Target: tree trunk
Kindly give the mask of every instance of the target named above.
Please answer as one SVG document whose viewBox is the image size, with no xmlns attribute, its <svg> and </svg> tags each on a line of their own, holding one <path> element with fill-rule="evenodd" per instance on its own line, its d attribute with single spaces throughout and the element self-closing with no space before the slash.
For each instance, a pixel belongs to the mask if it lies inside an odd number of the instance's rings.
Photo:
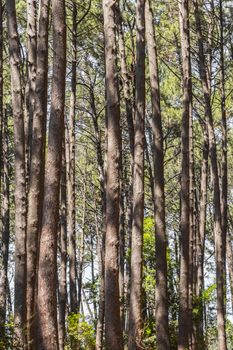
<svg viewBox="0 0 233 350">
<path fill-rule="evenodd" d="M 62 168 L 61 172 L 60 195 L 60 244 L 61 266 L 61 270 L 59 284 L 59 324 L 58 328 L 59 342 L 59 350 L 63 350 L 65 345 L 65 327 L 66 315 L 67 293 L 67 285 L 66 281 L 67 269 L 67 209 L 66 186 L 66 161 L 65 146 L 65 142 L 63 139 L 62 154 Z"/>
<path fill-rule="evenodd" d="M 12 101 L 14 124 L 15 161 L 15 291 L 14 312 L 15 338 L 16 346 L 23 349 L 25 342 L 25 336 L 24 331 L 26 311 L 26 255 L 26 195 L 25 172 L 25 146 L 24 123 L 22 93 L 20 69 L 21 63 L 19 44 L 19 39 L 17 27 L 15 4 L 15 0 L 10 0 L 6 2 L 8 26 L 10 63 L 11 81 L 12 97 Z"/>
<path fill-rule="evenodd" d="M 226 241 L 227 237 L 228 215 L 228 174 L 227 151 L 228 142 L 227 139 L 227 129 L 226 106 L 225 78 L 225 70 L 224 47 L 224 18 L 223 11 L 222 0 L 219 0 L 219 8 L 220 30 L 220 82 L 221 104 L 221 112 L 222 134 L 222 152 L 221 175 L 221 204 L 222 226 L 222 245 L 223 273 L 225 273 L 226 269 Z M 226 283 L 226 274 L 224 278 L 224 283 Z"/>
<path fill-rule="evenodd" d="M 75 192 L 75 122 L 76 100 L 76 63 L 77 55 L 76 51 L 77 41 L 77 4 L 73 1 L 73 8 L 72 19 L 73 23 L 72 34 L 72 70 L 71 87 L 70 108 L 67 137 L 68 139 L 67 148 L 68 146 L 67 155 L 67 200 L 68 218 L 67 222 L 69 251 L 69 261 L 70 303 L 70 312 L 77 313 L 77 283 L 76 260 L 76 230 L 75 226 L 76 222 L 75 211 L 75 201 L 76 197 Z"/>
<path fill-rule="evenodd" d="M 220 190 L 219 181 L 217 157 L 216 141 L 215 138 L 213 120 L 211 106 L 211 99 L 206 70 L 206 63 L 203 42 L 203 37 L 202 33 L 199 9 L 198 0 L 194 0 L 194 10 L 196 25 L 196 29 L 198 37 L 199 63 L 199 69 L 203 92 L 205 105 L 205 116 L 208 130 L 209 148 L 209 152 L 212 171 L 214 194 L 214 234 L 215 244 L 216 266 L 217 299 L 217 311 L 218 345 L 219 350 L 225 350 L 226 348 L 225 312 L 224 299 L 224 281 L 225 277 L 224 268 L 224 256 L 223 252 L 225 244 L 224 243 L 224 239 L 222 231 L 221 210 Z"/>
<path fill-rule="evenodd" d="M 190 51 L 189 17 L 189 11 L 188 0 L 182 0 L 179 4 L 179 14 L 180 26 L 181 44 L 182 66 L 183 94 L 183 110 L 181 136 L 182 152 L 181 192 L 181 222 L 180 227 L 181 233 L 180 274 L 179 297 L 180 297 L 179 304 L 179 324 L 178 347 L 179 350 L 184 350 L 189 348 L 189 333 L 190 329 L 189 310 L 189 254 L 190 204 L 190 200 L 189 196 L 190 192 L 189 171 L 190 167 L 189 142 L 189 129 L 192 110 L 192 91 L 191 74 Z"/>
<path fill-rule="evenodd" d="M 197 322 L 197 349 L 202 350 L 204 346 L 204 318 L 203 311 L 204 313 L 203 304 L 203 300 L 204 278 L 204 260 L 205 248 L 206 226 L 206 217 L 207 195 L 208 173 L 208 134 L 207 127 L 204 123 L 203 127 L 204 133 L 203 151 L 201 173 L 200 195 L 199 216 L 199 226 L 197 232 L 197 284 L 196 293 L 198 300 L 198 306 L 199 312 Z"/>
<path fill-rule="evenodd" d="M 135 103 L 136 107 L 135 114 L 135 121 L 134 130 L 135 134 L 134 143 L 134 164 L 133 187 L 133 213 L 132 232 L 131 255 L 131 272 L 130 295 L 129 324 L 129 340 L 128 344 L 129 350 L 138 349 L 142 346 L 142 316 L 141 312 L 142 300 L 142 258 L 143 236 L 144 202 L 144 131 L 145 109 L 145 0 L 137 0 L 136 7 L 136 92 Z"/>
<path fill-rule="evenodd" d="M 77 307 L 77 311 L 79 314 L 80 310 L 82 293 L 83 265 L 85 242 L 84 243 L 85 233 L 86 213 L 86 196 L 87 186 L 86 182 L 87 168 L 87 155 L 86 153 L 85 160 L 85 166 L 83 182 L 83 187 L 84 185 L 83 192 L 83 204 L 82 223 L 80 239 L 79 245 L 80 243 L 79 250 L 78 267 L 77 276 L 78 290 Z"/>
<path fill-rule="evenodd" d="M 9 243 L 10 229 L 10 221 L 9 212 L 10 208 L 9 197 L 9 158 L 8 135 L 8 125 L 6 111 L 3 116 L 2 123 L 2 154 L 3 158 L 2 179 L 2 192 L 1 213 L 2 225 L 1 240 L 0 263 L 0 339 L 4 342 L 5 332 L 6 316 L 7 296 L 8 290 L 7 286 L 8 282 L 7 274 L 8 270 Z"/>
<path fill-rule="evenodd" d="M 153 134 L 153 147 L 154 169 L 154 216 L 155 220 L 156 244 L 156 306 L 155 315 L 156 319 L 157 345 L 158 349 L 165 350 L 170 350 L 168 322 L 168 307 L 167 284 L 166 238 L 165 219 L 165 204 L 164 189 L 163 138 L 161 114 L 158 70 L 157 53 L 154 29 L 153 20 L 153 13 L 151 7 L 150 1 L 146 0 L 145 12 L 147 49 L 148 53 L 150 78 L 152 109 L 152 118 L 151 123 Z"/>
<path fill-rule="evenodd" d="M 35 345 L 33 339 L 35 338 L 34 319 L 36 308 L 36 277 L 38 265 L 38 257 L 40 233 L 41 229 L 42 211 L 44 176 L 45 148 L 46 130 L 47 100 L 47 88 L 48 58 L 48 34 L 49 12 L 50 0 L 41 0 L 39 18 L 37 45 L 37 61 L 34 103 L 32 132 L 31 151 L 30 177 L 28 201 L 27 232 L 27 320 L 27 326 L 28 348 L 33 350 Z"/>
<path fill-rule="evenodd" d="M 2 140 L 3 118 L 3 7 L 2 0 L 0 0 L 0 140 Z M 2 169 L 3 159 L 2 151 L 3 143 L 4 142 L 0 141 L 0 169 Z M 0 192 L 1 190 L 2 176 L 1 170 L 0 173 Z"/>
<path fill-rule="evenodd" d="M 27 71 L 26 94 L 26 102 L 25 125 L 25 156 L 26 168 L 27 186 L 30 174 L 30 156 L 32 136 L 32 128 L 33 116 L 35 105 L 35 95 L 36 73 L 37 51 L 37 8 L 35 0 L 27 0 L 27 41 L 26 45 L 27 49 Z"/>
<path fill-rule="evenodd" d="M 107 108 L 107 164 L 106 175 L 107 179 L 106 192 L 106 236 L 105 259 L 105 322 L 106 344 L 107 349 L 116 350 L 123 350 L 123 338 L 120 317 L 119 282 L 118 244 L 119 238 L 119 201 L 120 197 L 119 190 L 119 173 L 120 151 L 120 110 L 116 58 L 116 42 L 115 21 L 116 1 L 108 0 L 103 0 L 104 26 L 105 50 L 106 86 Z"/>
<path fill-rule="evenodd" d="M 56 259 L 57 257 L 57 235 L 59 216 L 59 203 L 60 173 L 62 161 L 62 142 L 64 135 L 64 115 L 65 93 L 66 52 L 66 34 L 65 11 L 65 4 L 64 0 L 52 0 L 53 38 L 53 46 L 54 50 L 53 59 L 53 70 L 51 100 L 51 110 L 49 127 L 48 146 L 47 156 L 45 168 L 45 178 L 43 208 L 42 226 L 40 246 L 38 281 L 38 337 L 37 350 L 58 350 L 57 312 L 56 293 L 57 269 Z"/>
</svg>

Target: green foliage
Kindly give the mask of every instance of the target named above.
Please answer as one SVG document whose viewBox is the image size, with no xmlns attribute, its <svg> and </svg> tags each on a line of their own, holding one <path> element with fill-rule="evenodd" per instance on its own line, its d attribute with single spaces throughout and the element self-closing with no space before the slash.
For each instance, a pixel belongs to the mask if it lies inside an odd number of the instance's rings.
<svg viewBox="0 0 233 350">
<path fill-rule="evenodd" d="M 72 349 L 87 350 L 94 350 L 95 348 L 95 339 L 94 330 L 92 326 L 86 321 L 84 315 L 72 313 L 68 316 L 67 322 L 68 324 L 68 342 L 65 349 L 68 350 Z"/>
<path fill-rule="evenodd" d="M 0 339 L 0 350 L 11 349 L 13 348 L 12 342 L 13 343 L 14 325 L 13 315 L 10 315 L 9 321 L 4 325 L 4 337 Z"/>
<path fill-rule="evenodd" d="M 144 327 L 143 338 L 143 344 L 146 350 L 152 350 L 156 349 L 156 342 L 155 327 L 155 323 L 153 320 L 149 320 L 145 323 Z"/>
</svg>

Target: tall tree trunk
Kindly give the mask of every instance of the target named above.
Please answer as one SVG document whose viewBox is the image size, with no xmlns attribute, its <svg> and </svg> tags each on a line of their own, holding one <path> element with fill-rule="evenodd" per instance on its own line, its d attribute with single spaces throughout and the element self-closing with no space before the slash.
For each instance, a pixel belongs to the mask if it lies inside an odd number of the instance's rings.
<svg viewBox="0 0 233 350">
<path fill-rule="evenodd" d="M 21 63 L 17 25 L 15 4 L 15 0 L 10 0 L 6 2 L 8 26 L 9 44 L 10 66 L 11 78 L 12 100 L 14 123 L 15 164 L 15 289 L 14 312 L 15 336 L 16 346 L 23 349 L 25 342 L 25 336 L 24 332 L 26 309 L 26 253 L 26 195 L 25 172 L 25 146 L 24 123 L 22 92 L 20 69 Z"/>
<path fill-rule="evenodd" d="M 78 268 L 77 275 L 78 290 L 77 307 L 77 311 L 79 314 L 80 310 L 82 293 L 83 270 L 84 248 L 85 229 L 86 215 L 86 203 L 87 199 L 86 198 L 87 186 L 86 182 L 87 170 L 87 155 L 86 153 L 85 166 L 83 182 L 83 207 L 82 220 L 82 224 L 79 245 L 80 243 L 79 250 Z"/>
<path fill-rule="evenodd" d="M 8 289 L 7 287 L 8 281 L 7 275 L 8 271 L 9 241 L 10 231 L 10 221 L 9 212 L 10 208 L 9 197 L 9 158 L 8 135 L 8 125 L 6 111 L 3 116 L 2 125 L 2 154 L 3 158 L 2 179 L 2 197 L 1 208 L 2 230 L 1 235 L 0 258 L 0 338 L 4 343 L 6 316 L 7 297 Z"/>
<path fill-rule="evenodd" d="M 217 311 L 218 345 L 219 350 L 225 350 L 226 348 L 225 312 L 224 299 L 224 281 L 225 277 L 224 268 L 224 256 L 223 252 L 225 244 L 222 231 L 221 210 L 221 204 L 219 180 L 218 170 L 217 155 L 216 142 L 215 138 L 213 120 L 211 106 L 211 101 L 210 90 L 206 70 L 206 62 L 204 50 L 203 39 L 200 17 L 199 6 L 199 0 L 194 0 L 194 10 L 196 25 L 196 29 L 198 37 L 199 63 L 199 69 L 203 92 L 205 105 L 205 116 L 208 130 L 209 148 L 209 153 L 212 171 L 214 204 L 214 233 L 215 245 L 216 267 L 217 298 Z"/>
<path fill-rule="evenodd" d="M 188 0 L 182 0 L 179 4 L 179 14 L 180 26 L 181 44 L 182 66 L 183 94 L 183 110 L 181 136 L 182 150 L 182 161 L 181 184 L 181 223 L 180 227 L 181 231 L 181 241 L 180 266 L 179 305 L 179 324 L 178 347 L 179 350 L 184 350 L 189 348 L 189 333 L 190 329 L 189 310 L 189 248 L 190 208 L 190 200 L 189 196 L 190 192 L 189 171 L 190 167 L 189 142 L 189 129 L 192 110 L 192 90 L 191 75 L 190 52 L 189 16 L 189 11 Z"/>
<path fill-rule="evenodd" d="M 65 321 L 66 315 L 67 293 L 67 285 L 66 281 L 67 269 L 67 209 L 66 186 L 66 161 L 65 146 L 65 142 L 63 139 L 62 154 L 62 168 L 61 172 L 60 195 L 60 246 L 61 266 L 61 270 L 59 284 L 59 324 L 58 328 L 59 342 L 59 350 L 63 350 L 65 343 Z"/>
<path fill-rule="evenodd" d="M 104 320 L 104 266 L 105 244 L 105 230 L 106 220 L 105 216 L 106 212 L 106 201 L 105 194 L 106 180 L 104 162 L 102 153 L 102 149 L 101 134 L 99 129 L 98 120 L 98 114 L 96 110 L 95 101 L 94 87 L 90 85 L 90 104 L 92 113 L 92 117 L 96 142 L 96 156 L 99 170 L 100 180 L 101 211 L 101 222 L 99 225 L 97 217 L 95 214 L 95 224 L 97 235 L 97 255 L 98 259 L 99 281 L 99 306 L 97 323 L 96 330 L 96 350 L 102 350 L 103 346 Z M 97 206 L 95 201 L 95 211 L 97 211 Z"/>
<path fill-rule="evenodd" d="M 222 153 L 221 176 L 222 181 L 221 186 L 221 197 L 222 231 L 222 245 L 223 273 L 225 273 L 226 267 L 226 243 L 228 220 L 228 175 L 227 150 L 227 129 L 226 106 L 225 79 L 225 70 L 224 47 L 224 20 L 222 0 L 219 0 L 219 8 L 220 30 L 220 82 L 221 104 L 221 112 L 222 134 Z M 226 274 L 225 276 L 225 283 L 226 281 Z"/>
<path fill-rule="evenodd" d="M 28 201 L 27 232 L 27 313 L 27 326 L 28 348 L 33 350 L 35 345 L 33 339 L 35 338 L 34 329 L 34 318 L 36 309 L 36 278 L 38 263 L 39 237 L 41 229 L 44 175 L 45 150 L 46 128 L 47 102 L 47 88 L 48 58 L 48 32 L 49 14 L 50 0 L 41 0 L 40 7 L 38 32 L 37 45 L 37 52 L 36 75 L 34 102 L 32 134 L 31 149 L 30 179 Z"/>
<path fill-rule="evenodd" d="M 26 42 L 27 50 L 27 72 L 26 95 L 26 102 L 25 125 L 25 154 L 26 170 L 27 182 L 29 177 L 30 167 L 30 152 L 32 137 L 32 128 L 33 116 L 35 104 L 35 90 L 36 78 L 37 46 L 37 17 L 36 10 L 37 12 L 36 4 L 36 0 L 27 0 L 27 44 Z"/>
<path fill-rule="evenodd" d="M 164 170 L 163 141 L 162 122 L 161 117 L 160 100 L 159 81 L 158 70 L 157 53 L 154 29 L 153 20 L 153 13 L 151 7 L 150 0 L 146 0 L 145 12 L 146 26 L 146 35 L 149 65 L 151 90 L 152 116 L 151 124 L 153 133 L 153 147 L 154 169 L 154 210 L 156 241 L 156 308 L 155 312 L 157 332 L 157 348 L 163 350 L 170 350 L 168 322 L 168 307 L 167 284 L 166 238 L 165 219 L 165 208 L 164 185 Z"/>
<path fill-rule="evenodd" d="M 144 206 L 144 145 L 145 101 L 145 0 L 137 0 L 136 7 L 136 90 L 135 103 L 136 107 L 135 114 L 135 121 L 134 130 L 135 134 L 134 139 L 134 164 L 133 187 L 133 213 L 132 232 L 131 255 L 131 272 L 130 295 L 129 324 L 129 340 L 128 344 L 129 350 L 138 349 L 141 347 L 142 343 L 142 292 L 142 262 L 143 232 Z"/>
<path fill-rule="evenodd" d="M 232 236 L 230 232 L 231 231 L 228 231 L 227 238 L 226 246 L 227 256 L 227 262 L 229 277 L 230 287 L 231 297 L 232 313 L 233 311 L 233 255 L 232 240 Z M 231 227 L 232 229 L 232 224 Z"/>
<path fill-rule="evenodd" d="M 133 210 L 133 202 L 132 198 L 133 194 L 133 175 L 134 153 L 134 129 L 133 110 L 133 106 L 131 94 L 131 82 L 127 65 L 127 58 L 125 45 L 125 41 L 123 29 L 123 21 L 120 10 L 118 5 L 118 39 L 120 62 L 121 74 L 123 86 L 123 93 L 125 105 L 128 131 L 129 138 L 130 156 L 130 172 L 128 184 L 127 188 L 125 186 L 125 194 L 127 198 L 126 203 L 125 210 L 125 214 L 121 209 L 121 223 L 124 219 L 125 230 L 121 225 L 121 230 L 122 234 L 119 236 L 122 238 L 120 242 L 120 247 L 121 261 L 123 261 L 124 249 L 126 238 L 125 240 L 126 219 L 127 217 L 127 225 L 129 238 L 128 239 L 128 245 L 131 249 L 132 218 Z M 123 329 L 125 328 L 125 317 L 123 309 L 125 303 L 129 306 L 129 293 L 130 269 L 130 265 L 127 264 L 126 273 L 128 278 L 124 278 L 124 283 L 120 282 L 121 306 L 121 315 L 122 319 Z M 123 193 L 121 196 L 121 206 L 124 205 L 123 201 L 124 195 Z M 121 268 L 122 272 L 121 271 L 122 278 L 124 267 L 121 262 Z M 126 298 L 124 295 L 124 291 L 126 285 Z M 123 168 L 122 170 L 122 177 L 123 175 Z"/>
<path fill-rule="evenodd" d="M 204 137 L 203 146 L 203 151 L 201 172 L 200 195 L 199 202 L 200 200 L 199 211 L 199 226 L 197 232 L 197 282 L 196 293 L 198 300 L 198 308 L 199 312 L 197 322 L 197 347 L 199 350 L 203 349 L 204 345 L 204 316 L 203 301 L 204 279 L 204 260 L 205 248 L 206 226 L 206 217 L 207 195 L 208 173 L 208 135 L 207 126 L 204 121 L 203 130 Z"/>
<path fill-rule="evenodd" d="M 57 312 L 56 294 L 57 266 L 56 262 L 57 254 L 57 235 L 59 216 L 59 201 L 60 173 L 62 161 L 62 142 L 64 135 L 64 115 L 65 93 L 66 52 L 66 34 L 65 11 L 65 4 L 64 0 L 52 0 L 53 38 L 53 45 L 54 49 L 53 60 L 53 70 L 51 100 L 51 110 L 49 127 L 48 146 L 47 156 L 45 168 L 45 178 L 43 208 L 42 227 L 40 245 L 38 280 L 38 337 L 37 350 L 58 350 Z"/>
<path fill-rule="evenodd" d="M 77 55 L 76 51 L 77 41 L 77 4 L 73 1 L 72 19 L 73 23 L 72 32 L 72 71 L 71 86 L 70 109 L 68 125 L 68 130 L 67 134 L 68 140 L 67 147 L 68 145 L 67 158 L 67 199 L 68 219 L 67 223 L 69 248 L 69 261 L 70 303 L 70 311 L 76 313 L 77 311 L 77 283 L 76 260 L 76 232 L 75 225 L 76 221 L 75 214 L 75 202 L 76 198 L 75 193 L 75 122 L 76 100 L 76 63 Z"/>
<path fill-rule="evenodd" d="M 107 179 L 106 192 L 106 230 L 105 265 L 105 322 L 106 344 L 107 349 L 115 350 L 119 350 L 123 349 L 123 338 L 120 317 L 119 282 L 118 248 L 119 232 L 119 201 L 120 197 L 119 190 L 119 173 L 120 151 L 120 141 L 121 137 L 120 124 L 120 111 L 116 57 L 116 43 L 115 18 L 117 1 L 107 0 L 103 0 L 104 26 L 105 50 L 106 86 L 107 108 L 107 164 L 106 175 Z"/>
<path fill-rule="evenodd" d="M 3 119 L 3 7 L 2 0 L 0 2 L 0 169 L 2 169 L 3 160 L 2 149 L 3 144 L 1 140 L 2 140 Z M 0 192 L 1 190 L 2 176 L 1 170 L 0 173 Z"/>
</svg>

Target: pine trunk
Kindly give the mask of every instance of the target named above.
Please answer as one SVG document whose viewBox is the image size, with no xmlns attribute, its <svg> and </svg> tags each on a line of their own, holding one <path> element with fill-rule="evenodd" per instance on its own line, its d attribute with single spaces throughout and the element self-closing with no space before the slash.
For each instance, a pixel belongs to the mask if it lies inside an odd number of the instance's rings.
<svg viewBox="0 0 233 350">
<path fill-rule="evenodd" d="M 156 240 L 156 247 L 156 309 L 155 309 L 157 344 L 158 349 L 165 350 L 169 350 L 170 348 L 168 322 L 168 306 L 167 283 L 166 239 L 165 216 L 164 178 L 163 136 L 160 103 L 159 81 L 158 70 L 157 53 L 154 29 L 153 20 L 153 14 L 150 1 L 146 0 L 145 12 L 147 49 L 148 53 L 150 78 L 152 109 L 152 118 L 151 123 L 153 135 L 153 148 L 154 170 L 154 212 Z"/>
<path fill-rule="evenodd" d="M 120 151 L 120 110 L 117 73 L 116 54 L 116 36 L 115 27 L 116 1 L 108 0 L 103 0 L 104 27 L 105 49 L 106 88 L 107 108 L 107 143 L 106 196 L 106 235 L 105 258 L 105 323 L 106 345 L 108 350 L 123 350 L 123 339 L 120 315 L 119 284 L 118 242 L 119 240 L 119 202 L 120 198 L 119 187 L 119 173 Z"/>
<path fill-rule="evenodd" d="M 27 227 L 27 292 L 27 335 L 28 349 L 34 350 L 35 346 L 34 340 L 35 336 L 34 332 L 36 305 L 36 277 L 38 266 L 38 254 L 42 215 L 43 190 L 44 182 L 45 143 L 46 135 L 47 98 L 48 49 L 48 34 L 49 10 L 50 0 L 41 0 L 39 18 L 37 45 L 37 52 L 36 75 L 33 116 L 31 151 L 30 178 L 28 200 Z"/>
<path fill-rule="evenodd" d="M 23 105 L 21 79 L 20 68 L 21 70 L 21 63 L 18 32 L 17 25 L 15 4 L 15 0 L 10 0 L 6 2 L 8 26 L 10 65 L 11 79 L 12 99 L 12 103 L 14 123 L 15 164 L 15 287 L 14 310 L 15 338 L 15 345 L 19 348 L 24 348 L 25 342 L 25 335 L 24 330 L 26 317 L 26 194 L 25 171 L 25 145 L 24 122 Z"/>
<path fill-rule="evenodd" d="M 130 288 L 129 328 L 129 339 L 128 344 L 129 350 L 139 349 L 142 345 L 142 268 L 143 230 L 144 208 L 144 146 L 145 142 L 144 139 L 145 103 L 145 0 L 137 0 L 136 7 L 136 85 L 135 108 L 134 139 L 134 170 L 133 179 L 133 214 L 132 231 L 131 254 L 131 267 L 130 271 L 131 275 Z"/>
<path fill-rule="evenodd" d="M 37 350 L 58 350 L 57 305 L 56 299 L 57 271 L 57 235 L 59 216 L 59 200 L 60 178 L 62 159 L 62 143 L 64 135 L 64 115 L 65 93 L 66 52 L 66 34 L 65 11 L 65 4 L 64 0 L 52 0 L 53 38 L 53 45 L 54 49 L 53 58 L 53 69 L 51 99 L 51 109 L 48 140 L 48 148 L 45 169 L 45 178 L 43 208 L 42 227 L 40 245 L 39 267 L 38 276 L 38 337 Z"/>
<path fill-rule="evenodd" d="M 181 222 L 180 226 L 181 234 L 181 238 L 180 242 L 181 246 L 180 261 L 179 308 L 179 324 L 178 347 L 179 350 L 184 350 L 189 348 L 190 319 L 189 300 L 189 270 L 190 258 L 189 254 L 190 234 L 190 182 L 189 178 L 190 164 L 190 156 L 189 152 L 190 148 L 189 132 L 192 109 L 192 91 L 191 74 L 190 51 L 189 17 L 189 11 L 188 0 L 182 0 L 179 4 L 179 16 L 180 24 L 181 46 L 182 68 L 183 92 L 183 110 L 181 136 L 182 158 L 181 185 Z"/>
<path fill-rule="evenodd" d="M 208 79 L 206 71 L 206 61 L 205 57 L 202 32 L 198 0 L 194 0 L 194 4 L 196 27 L 198 38 L 199 62 L 199 69 L 205 105 L 205 118 L 208 132 L 209 152 L 212 172 L 214 205 L 214 233 L 215 245 L 216 267 L 217 298 L 217 311 L 218 345 L 218 350 L 226 350 L 226 337 L 225 320 L 224 291 L 225 279 L 224 264 L 224 239 L 222 230 L 221 203 L 218 167 L 216 143 L 214 129 L 211 105 L 210 87 L 208 83 Z"/>
</svg>

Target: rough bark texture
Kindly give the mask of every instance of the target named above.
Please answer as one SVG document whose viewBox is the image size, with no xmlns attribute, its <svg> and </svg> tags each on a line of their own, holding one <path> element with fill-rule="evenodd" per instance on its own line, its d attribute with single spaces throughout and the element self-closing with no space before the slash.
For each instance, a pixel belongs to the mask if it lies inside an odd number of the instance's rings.
<svg viewBox="0 0 233 350">
<path fill-rule="evenodd" d="M 83 205 L 82 220 L 82 224 L 79 242 L 79 253 L 78 264 L 77 279 L 78 287 L 77 308 L 77 312 L 80 313 L 81 302 L 82 298 L 82 288 L 83 274 L 84 254 L 84 247 L 85 232 L 86 212 L 87 207 L 86 209 L 87 204 L 86 201 L 87 201 L 86 197 L 87 185 L 87 155 L 86 155 L 84 175 L 83 182 Z"/>
<path fill-rule="evenodd" d="M 106 174 L 107 178 L 106 195 L 106 239 L 105 262 L 105 324 L 106 346 L 108 350 L 119 350 L 123 349 L 123 340 L 120 316 L 119 283 L 118 249 L 119 233 L 119 172 L 120 150 L 120 110 L 116 60 L 116 44 L 115 19 L 116 1 L 112 0 L 103 0 L 104 26 L 105 50 L 106 84 L 107 110 L 107 167 Z"/>
<path fill-rule="evenodd" d="M 219 350 L 225 350 L 226 348 L 225 312 L 224 299 L 224 279 L 225 275 L 224 268 L 224 257 L 223 253 L 224 247 L 224 239 L 222 231 L 221 210 L 221 205 L 220 190 L 218 169 L 217 156 L 216 142 L 215 138 L 213 120 L 211 106 L 210 88 L 208 83 L 208 79 L 206 71 L 206 62 L 203 43 L 203 38 L 200 18 L 199 5 L 198 0 L 195 0 L 194 3 L 196 27 L 198 38 L 199 62 L 199 72 L 202 84 L 205 106 L 205 116 L 207 125 L 209 146 L 209 152 L 212 174 L 214 205 L 214 233 L 215 245 L 216 267 L 217 298 L 217 315 L 218 337 L 218 346 Z"/>
<path fill-rule="evenodd" d="M 70 109 L 68 125 L 68 131 L 67 135 L 68 139 L 67 146 L 68 146 L 67 153 L 67 212 L 68 216 L 67 225 L 68 234 L 69 256 L 69 271 L 70 293 L 70 312 L 77 312 L 77 284 L 76 261 L 76 244 L 75 213 L 75 145 L 75 127 L 76 95 L 76 59 L 77 55 L 76 51 L 77 41 L 77 6 L 75 2 L 73 2 L 72 19 L 73 23 L 72 26 L 72 69 L 71 86 Z"/>
<path fill-rule="evenodd" d="M 227 127 L 226 104 L 225 79 L 225 70 L 224 47 L 224 18 L 222 0 L 219 0 L 219 8 L 220 30 L 220 82 L 221 104 L 221 112 L 222 134 L 222 153 L 221 176 L 221 203 L 222 225 L 222 258 L 224 266 L 223 267 L 223 271 L 225 274 L 226 266 L 226 241 L 227 237 L 228 215 L 228 197 L 227 199 L 228 191 L 228 174 L 227 151 L 228 144 L 227 135 Z M 225 280 L 226 282 L 226 275 Z"/>
<path fill-rule="evenodd" d="M 26 95 L 26 102 L 25 125 L 25 154 L 27 185 L 28 185 L 29 175 L 30 169 L 30 149 L 32 137 L 32 128 L 33 116 L 35 104 L 35 94 L 36 72 L 36 67 L 37 43 L 37 6 L 35 0 L 27 0 L 27 44 L 26 42 L 27 50 L 27 72 Z"/>
<path fill-rule="evenodd" d="M 67 269 L 67 216 L 66 218 L 67 213 L 67 209 L 66 186 L 66 164 L 65 145 L 63 139 L 62 156 L 62 168 L 61 172 L 60 195 L 60 247 L 61 265 L 61 269 L 59 281 L 59 323 L 58 327 L 59 341 L 59 349 L 62 350 L 64 349 L 65 341 L 65 323 L 66 315 L 67 293 L 67 285 L 66 281 Z"/>
<path fill-rule="evenodd" d="M 156 321 L 157 347 L 161 350 L 170 350 L 168 322 L 168 307 L 167 284 L 167 272 L 166 249 L 165 209 L 164 184 L 164 172 L 163 141 L 162 122 L 161 117 L 159 84 L 158 69 L 157 54 L 153 20 L 153 14 L 149 0 L 146 0 L 145 11 L 147 48 L 148 54 L 151 90 L 152 112 L 152 118 L 151 123 L 153 134 L 154 178 L 154 216 L 155 220 L 156 248 L 156 309 L 155 313 Z"/>
<path fill-rule="evenodd" d="M 36 277 L 38 261 L 39 237 L 41 226 L 44 177 L 44 166 L 46 129 L 47 99 L 47 83 L 48 61 L 48 33 L 49 11 L 50 0 L 42 0 L 40 5 L 39 22 L 37 44 L 37 52 L 36 75 L 34 102 L 32 133 L 31 150 L 30 179 L 29 187 L 28 204 L 27 229 L 27 316 L 27 329 L 28 345 L 29 349 L 33 349 L 35 345 L 33 339 L 34 337 L 33 332 L 35 311 L 36 283 Z"/>
<path fill-rule="evenodd" d="M 1 227 L 1 231 L 0 262 L 0 339 L 4 342 L 6 318 L 7 295 L 8 293 L 8 280 L 7 276 L 8 268 L 9 244 L 10 228 L 9 205 L 9 158 L 8 135 L 8 127 L 6 111 L 3 116 L 2 125 L 2 154 L 3 158 L 2 165 L 2 191 L 1 214 L 2 225 Z"/>
<path fill-rule="evenodd" d="M 25 145 L 24 122 L 21 79 L 20 72 L 21 58 L 20 60 L 19 40 L 17 26 L 15 4 L 15 0 L 10 0 L 6 2 L 8 25 L 9 45 L 10 65 L 13 113 L 14 123 L 15 164 L 15 288 L 14 311 L 15 335 L 15 340 L 16 346 L 23 348 L 25 343 L 25 335 L 23 329 L 25 325 L 26 303 L 26 234 L 26 195 L 25 172 Z"/>
<path fill-rule="evenodd" d="M 207 126 L 205 125 L 203 126 L 204 134 L 203 151 L 201 173 L 200 195 L 199 216 L 199 225 L 197 233 L 197 281 L 196 294 L 199 301 L 198 305 L 199 309 L 199 313 L 197 323 L 197 347 L 199 350 L 203 349 L 204 345 L 203 312 L 203 306 L 202 295 L 204 287 L 204 258 L 205 248 L 206 226 L 206 217 L 207 195 L 208 173 L 208 135 Z"/>
<path fill-rule="evenodd" d="M 137 0 L 136 7 L 136 94 L 135 99 L 134 150 L 133 201 L 132 243 L 131 244 L 131 272 L 130 295 L 129 324 L 129 340 L 128 344 L 129 350 L 138 349 L 141 347 L 142 328 L 142 260 L 143 233 L 144 203 L 144 130 L 145 108 L 145 0 Z"/>
<path fill-rule="evenodd" d="M 3 119 L 3 5 L 1 0 L 0 2 L 0 169 L 2 169 L 2 162 L 3 158 L 2 153 L 2 139 Z M 1 171 L 0 173 L 0 190 L 1 188 L 1 181 L 2 183 Z"/>
<path fill-rule="evenodd" d="M 65 79 L 66 55 L 66 35 L 65 12 L 65 4 L 64 0 L 52 0 L 52 7 L 53 31 L 53 45 L 54 49 L 53 56 L 53 69 L 51 99 L 51 110 L 49 127 L 48 146 L 47 156 L 45 168 L 45 178 L 42 225 L 40 245 L 39 270 L 38 273 L 38 338 L 37 349 L 50 350 L 58 350 L 57 314 L 56 291 L 57 270 L 56 272 L 57 242 L 57 235 L 59 215 L 59 203 L 60 173 L 62 157 L 62 144 L 64 128 Z"/>
<path fill-rule="evenodd" d="M 191 77 L 190 52 L 189 21 L 189 11 L 188 0 L 182 0 L 179 4 L 179 15 L 180 25 L 181 45 L 182 67 L 183 97 L 183 110 L 181 134 L 182 156 L 181 185 L 181 221 L 180 225 L 181 235 L 180 272 L 179 299 L 179 324 L 178 347 L 179 350 L 183 350 L 188 349 L 189 343 L 189 262 L 189 244 L 190 212 L 190 200 L 189 196 L 190 192 L 189 185 L 190 185 L 189 178 L 190 159 L 189 152 L 189 135 L 190 115 L 192 112 L 192 105 L 191 96 L 192 92 Z"/>
</svg>

